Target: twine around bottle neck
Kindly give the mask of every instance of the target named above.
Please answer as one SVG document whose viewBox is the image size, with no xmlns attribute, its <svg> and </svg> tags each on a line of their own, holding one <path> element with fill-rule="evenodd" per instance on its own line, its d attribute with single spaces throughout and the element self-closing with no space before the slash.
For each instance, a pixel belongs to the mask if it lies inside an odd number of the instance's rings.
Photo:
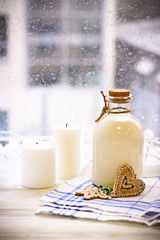
<svg viewBox="0 0 160 240">
<path fill-rule="evenodd" d="M 102 97 L 103 95 L 104 103 L 104 108 L 103 106 L 100 116 L 94 121 L 97 122 L 107 113 L 108 114 L 115 114 L 128 113 L 132 112 L 130 111 L 132 110 L 124 107 L 120 107 L 110 108 L 109 104 L 110 102 L 115 103 L 129 103 L 131 99 L 131 97 L 127 98 L 128 99 L 123 98 L 119 98 L 119 100 L 117 99 L 108 99 L 110 100 L 106 99 L 106 98 L 103 92 L 104 91 L 101 91 Z"/>
</svg>

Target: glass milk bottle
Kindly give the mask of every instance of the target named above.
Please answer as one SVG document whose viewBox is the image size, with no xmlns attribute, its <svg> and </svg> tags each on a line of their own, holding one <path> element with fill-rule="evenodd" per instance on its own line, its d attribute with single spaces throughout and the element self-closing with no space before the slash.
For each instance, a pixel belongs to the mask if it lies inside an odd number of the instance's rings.
<svg viewBox="0 0 160 240">
<path fill-rule="evenodd" d="M 97 122 L 94 130 L 93 137 L 93 158 L 92 179 L 94 184 L 98 186 L 100 185 L 113 187 L 114 181 L 118 170 L 121 166 L 126 164 L 132 166 L 138 178 L 142 179 L 143 143 L 143 130 L 140 124 L 137 119 L 130 114 L 131 111 L 129 107 L 131 98 L 130 91 L 125 89 L 110 89 L 108 92 L 108 98 L 106 99 L 105 95 L 101 92 L 104 98 L 105 105 L 100 116 L 96 121 Z"/>
</svg>

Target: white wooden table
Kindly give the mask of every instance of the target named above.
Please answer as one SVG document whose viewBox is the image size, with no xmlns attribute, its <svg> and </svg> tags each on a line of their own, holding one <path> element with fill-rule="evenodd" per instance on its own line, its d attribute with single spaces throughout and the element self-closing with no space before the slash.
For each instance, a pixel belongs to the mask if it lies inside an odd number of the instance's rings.
<svg viewBox="0 0 160 240">
<path fill-rule="evenodd" d="M 88 220 L 82 220 L 74 218 L 53 216 L 34 215 L 35 210 L 39 207 L 40 203 L 39 198 L 54 189 L 53 188 L 43 189 L 37 190 L 29 189 L 22 187 L 19 181 L 11 180 L 4 180 L 1 176 L 0 179 L 0 240 L 4 240 L 8 239 L 12 240 L 29 239 L 44 239 L 42 240 L 51 239 L 63 239 L 67 240 L 78 239 L 89 239 L 93 240 L 104 239 L 124 239 L 128 240 L 132 239 L 149 240 L 160 239 L 160 224 L 152 227 L 147 227 L 146 225 L 134 223 L 124 222 L 103 222 Z"/>
<path fill-rule="evenodd" d="M 40 205 L 40 198 L 52 190 L 60 184 L 60 181 L 53 187 L 45 189 L 33 189 L 25 188 L 21 185 L 20 176 L 16 175 L 20 173 L 19 166 L 19 155 L 14 151 L 7 151 L 3 160 L 4 155 L 0 154 L 1 161 L 0 172 L 0 240 L 6 240 L 35 239 L 39 240 L 56 239 L 56 240 L 63 239 L 68 240 L 77 239 L 88 239 L 93 240 L 106 239 L 131 240 L 129 239 L 148 240 L 156 240 L 160 239 L 160 224 L 152 227 L 147 227 L 146 225 L 128 222 L 103 222 L 91 220 L 83 220 L 75 218 L 65 217 L 35 215 L 34 213 Z M 83 176 L 88 176 L 91 174 L 89 166 L 80 174 Z M 8 171 L 9 165 L 11 170 L 12 174 Z M 6 160 L 7 159 L 8 164 L 6 167 Z M 8 161 L 12 158 L 12 162 Z M 14 173 L 14 166 L 16 170 Z M 3 171 L 7 173 L 2 174 Z"/>
</svg>

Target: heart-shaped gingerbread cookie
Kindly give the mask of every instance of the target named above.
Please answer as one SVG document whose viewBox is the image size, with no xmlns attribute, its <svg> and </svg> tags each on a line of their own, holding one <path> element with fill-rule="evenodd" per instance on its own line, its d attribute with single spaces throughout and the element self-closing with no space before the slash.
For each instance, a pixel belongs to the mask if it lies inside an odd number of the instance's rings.
<svg viewBox="0 0 160 240">
<path fill-rule="evenodd" d="M 123 165 L 118 172 L 117 176 L 115 180 L 113 190 L 111 196 L 112 197 L 127 197 L 136 196 L 143 192 L 145 188 L 145 183 L 141 180 L 136 178 L 136 174 L 135 174 L 133 169 L 132 167 L 128 165 Z"/>
</svg>

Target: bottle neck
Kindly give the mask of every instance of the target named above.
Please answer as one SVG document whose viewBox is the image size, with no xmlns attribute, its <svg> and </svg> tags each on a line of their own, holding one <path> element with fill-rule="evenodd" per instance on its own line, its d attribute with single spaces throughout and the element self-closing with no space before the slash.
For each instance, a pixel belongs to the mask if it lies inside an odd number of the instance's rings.
<svg viewBox="0 0 160 240">
<path fill-rule="evenodd" d="M 122 102 L 124 103 L 116 102 L 117 103 L 109 101 L 109 109 L 110 113 L 116 114 L 129 113 L 131 112 L 130 106 L 130 102 Z"/>
<path fill-rule="evenodd" d="M 116 94 L 115 96 L 111 95 L 111 94 L 106 97 L 103 92 L 104 91 L 101 91 L 102 97 L 103 95 L 104 102 L 104 106 L 99 117 L 94 121 L 97 122 L 106 114 L 119 114 L 130 113 L 131 111 L 130 106 L 130 102 L 132 98 L 132 96 L 131 94 L 127 96 L 122 96 L 118 94 L 118 95 Z"/>
</svg>

